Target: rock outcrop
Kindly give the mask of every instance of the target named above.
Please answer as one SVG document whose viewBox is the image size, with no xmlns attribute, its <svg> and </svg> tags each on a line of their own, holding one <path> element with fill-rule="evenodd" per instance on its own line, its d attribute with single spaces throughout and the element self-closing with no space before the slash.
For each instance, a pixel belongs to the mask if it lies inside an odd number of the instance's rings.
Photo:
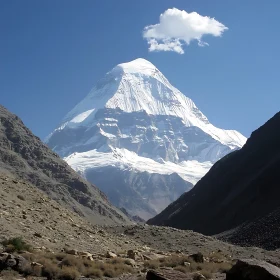
<svg viewBox="0 0 280 280">
<path fill-rule="evenodd" d="M 226 273 L 226 280 L 279 280 L 280 278 L 280 269 L 277 267 L 264 261 L 257 260 L 251 259 L 245 259 L 241 260 L 238 260 L 236 264 Z"/>
<path fill-rule="evenodd" d="M 11 173 L 15 176 L 32 184 L 42 190 L 62 205 L 72 210 L 96 224 L 105 224 L 128 223 L 129 219 L 120 211 L 110 204 L 107 198 L 99 189 L 82 178 L 55 153 L 49 149 L 46 145 L 27 128 L 25 126 L 19 118 L 0 105 L 0 171 Z M 20 185 L 19 190 L 20 195 Z"/>
<path fill-rule="evenodd" d="M 280 201 L 279 203 L 280 190 L 279 186 L 280 176 L 279 168 L 280 164 L 280 113 L 278 113 L 261 127 L 252 133 L 247 142 L 241 150 L 235 151 L 226 156 L 216 163 L 206 175 L 200 180 L 192 190 L 184 194 L 177 200 L 171 204 L 162 212 L 147 223 L 152 224 L 169 226 L 184 229 L 190 229 L 208 235 L 212 235 L 231 230 L 226 236 L 228 241 L 243 245 L 260 246 L 270 249 L 276 249 L 279 245 L 279 228 L 280 223 L 279 214 Z M 246 230 L 246 238 L 242 237 Z M 277 241 L 274 243 L 273 235 Z M 237 227 L 239 227 L 238 230 L 232 230 Z"/>
</svg>

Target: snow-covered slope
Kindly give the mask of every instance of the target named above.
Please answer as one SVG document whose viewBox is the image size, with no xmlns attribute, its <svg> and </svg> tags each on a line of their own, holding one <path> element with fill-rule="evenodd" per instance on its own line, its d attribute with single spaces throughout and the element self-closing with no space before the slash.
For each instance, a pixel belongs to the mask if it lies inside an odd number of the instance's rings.
<svg viewBox="0 0 280 280">
<path fill-rule="evenodd" d="M 185 191 L 190 187 L 189 182 L 195 184 L 216 161 L 233 150 L 242 147 L 247 139 L 237 131 L 220 129 L 213 126 L 191 100 L 170 84 L 161 72 L 151 63 L 143 59 L 137 59 L 131 62 L 120 64 L 107 73 L 93 88 L 88 95 L 67 114 L 59 126 L 47 139 L 48 145 L 62 156 L 70 165 L 95 183 L 95 179 L 89 174 L 94 172 L 95 176 L 107 176 L 101 172 L 107 170 L 105 167 L 112 166 L 122 174 L 127 174 L 122 178 L 124 185 L 127 180 L 125 176 L 132 176 L 133 172 L 155 174 L 160 174 L 166 176 L 176 173 L 186 182 Z M 173 201 L 172 188 L 177 186 L 163 186 L 162 191 L 168 198 L 166 203 Z M 137 179 L 138 185 L 132 186 L 133 190 L 137 192 L 143 187 Z M 154 178 L 149 188 L 157 188 Z M 158 212 L 158 208 L 155 204 L 148 206 Z M 122 199 L 122 204 L 116 206 L 127 207 L 126 203 Z M 127 200 L 131 199 L 130 195 L 123 193 Z M 145 219 L 149 216 L 146 210 Z M 143 197 L 143 205 L 147 203 Z M 130 175 L 125 171 L 130 170 Z M 98 186 L 103 189 L 102 185 Z"/>
<path fill-rule="evenodd" d="M 136 172 L 144 172 L 160 174 L 169 174 L 176 173 L 182 177 L 185 180 L 194 184 L 207 172 L 212 165 L 210 161 L 204 162 L 199 162 L 195 160 L 189 161 L 184 161 L 176 164 L 169 161 L 160 163 L 148 158 L 142 157 L 133 152 L 123 149 L 115 148 L 110 153 L 102 152 L 97 152 L 95 149 L 88 152 L 78 153 L 74 153 L 64 159 L 80 174 L 85 174 L 87 170 L 109 166 L 113 166 L 125 170 L 133 170 Z"/>
<path fill-rule="evenodd" d="M 140 58 L 128 63 L 119 64 L 113 70 L 106 74 L 105 78 L 98 82 L 97 84 L 85 98 L 67 114 L 62 123 L 61 128 L 66 126 L 73 127 L 90 123 L 98 109 L 105 108 L 103 107 L 114 109 L 118 108 L 125 112 L 145 111 L 148 115 L 169 115 L 178 117 L 182 119 L 186 126 L 197 126 L 217 140 L 224 144 L 234 147 L 244 145 L 246 138 L 236 131 L 219 129 L 210 124 L 208 120 L 195 105 L 192 100 L 187 97 L 174 87 L 170 83 L 154 65 L 146 60 Z"/>
</svg>

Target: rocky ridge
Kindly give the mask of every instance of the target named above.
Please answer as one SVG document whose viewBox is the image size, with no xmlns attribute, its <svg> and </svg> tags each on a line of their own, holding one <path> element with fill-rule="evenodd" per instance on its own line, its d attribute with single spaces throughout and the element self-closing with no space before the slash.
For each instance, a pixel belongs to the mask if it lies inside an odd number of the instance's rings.
<svg viewBox="0 0 280 280">
<path fill-rule="evenodd" d="M 206 175 L 197 184 L 192 190 L 184 194 L 176 201 L 167 207 L 164 211 L 148 222 L 150 224 L 162 225 L 175 227 L 183 229 L 189 229 L 209 235 L 217 234 L 225 240 L 231 241 L 241 245 L 254 246 L 260 246 L 269 249 L 276 249 L 279 245 L 279 202 L 278 198 L 280 194 L 278 183 L 280 179 L 279 167 L 280 163 L 280 148 L 279 144 L 280 138 L 279 128 L 280 122 L 280 113 L 277 113 L 274 117 L 258 129 L 254 131 L 243 148 L 226 156 L 216 163 Z"/>
<path fill-rule="evenodd" d="M 0 105 L 0 171 L 12 174 L 14 176 L 32 184 L 44 191 L 50 197 L 57 201 L 62 205 L 74 211 L 94 223 L 102 224 L 119 223 L 129 223 L 129 219 L 120 211 L 113 206 L 104 194 L 99 189 L 82 178 L 69 166 L 44 144 L 28 129 L 24 125 L 20 119 Z"/>
</svg>

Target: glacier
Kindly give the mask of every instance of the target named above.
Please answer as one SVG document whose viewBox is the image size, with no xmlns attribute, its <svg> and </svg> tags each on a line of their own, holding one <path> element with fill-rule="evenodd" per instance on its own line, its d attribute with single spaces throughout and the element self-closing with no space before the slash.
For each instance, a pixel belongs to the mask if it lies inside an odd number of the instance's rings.
<svg viewBox="0 0 280 280">
<path fill-rule="evenodd" d="M 110 200 L 117 206 L 125 208 L 131 215 L 138 215 L 146 220 L 161 211 L 170 203 L 176 199 L 185 191 L 189 190 L 211 167 L 218 160 L 232 151 L 241 148 L 245 143 L 247 139 L 237 131 L 220 129 L 212 125 L 207 118 L 196 106 L 193 101 L 171 85 L 165 76 L 150 62 L 141 58 L 130 62 L 119 64 L 106 74 L 104 78 L 97 82 L 88 95 L 65 116 L 61 123 L 48 137 L 46 143 L 79 173 L 106 192 Z"/>
</svg>

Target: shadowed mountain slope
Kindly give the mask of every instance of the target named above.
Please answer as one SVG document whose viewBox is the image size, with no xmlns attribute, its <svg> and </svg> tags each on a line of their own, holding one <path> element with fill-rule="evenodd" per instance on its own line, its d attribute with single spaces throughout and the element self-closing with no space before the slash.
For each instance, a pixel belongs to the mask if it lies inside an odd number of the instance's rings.
<svg viewBox="0 0 280 280">
<path fill-rule="evenodd" d="M 9 172 L 21 179 L 31 183 L 45 192 L 51 197 L 63 205 L 83 216 L 93 223 L 104 224 L 127 223 L 128 219 L 122 212 L 110 204 L 106 196 L 96 187 L 83 179 L 55 153 L 42 143 L 38 137 L 34 136 L 30 130 L 26 128 L 19 118 L 0 105 L 0 171 L 5 172 Z"/>
<path fill-rule="evenodd" d="M 280 248 L 280 236 L 279 232 L 280 216 L 280 206 L 274 211 L 261 217 L 257 218 L 250 222 L 246 222 L 239 226 L 231 230 L 222 233 L 215 236 L 218 238 L 231 243 L 242 246 L 254 246 L 261 247 L 268 250 L 274 250 Z"/>
<path fill-rule="evenodd" d="M 253 221 L 261 220 L 264 216 L 276 213 L 280 204 L 279 200 L 280 190 L 279 184 L 280 178 L 280 113 L 278 113 L 261 127 L 253 132 L 251 136 L 241 150 L 235 151 L 218 161 L 211 169 L 197 184 L 192 190 L 184 194 L 177 200 L 158 215 L 147 222 L 150 224 L 161 225 L 166 225 L 182 229 L 191 229 L 195 231 L 210 235 L 220 233 L 242 225 L 256 224 Z M 269 225 L 271 228 L 276 226 L 274 222 Z M 238 237 L 232 237 L 238 244 Z M 276 224 L 280 219 L 275 219 Z M 263 242 L 258 242 L 259 247 Z"/>
</svg>

